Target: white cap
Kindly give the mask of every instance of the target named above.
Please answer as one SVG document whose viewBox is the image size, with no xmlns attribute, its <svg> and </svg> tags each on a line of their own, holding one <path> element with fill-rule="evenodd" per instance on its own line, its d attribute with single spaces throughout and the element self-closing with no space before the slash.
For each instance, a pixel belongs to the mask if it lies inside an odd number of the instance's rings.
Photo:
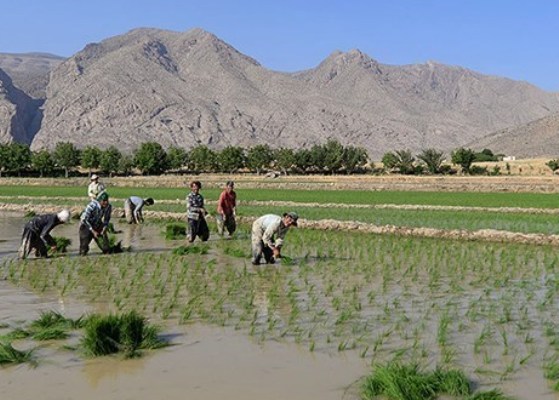
<svg viewBox="0 0 559 400">
<path fill-rule="evenodd" d="M 70 211 L 66 209 L 64 209 L 57 214 L 58 218 L 61 222 L 66 223 L 69 221 L 70 217 Z"/>
<path fill-rule="evenodd" d="M 94 174 L 92 176 L 91 174 L 90 180 L 93 180 L 91 181 L 98 179 L 99 177 L 98 175 Z"/>
</svg>

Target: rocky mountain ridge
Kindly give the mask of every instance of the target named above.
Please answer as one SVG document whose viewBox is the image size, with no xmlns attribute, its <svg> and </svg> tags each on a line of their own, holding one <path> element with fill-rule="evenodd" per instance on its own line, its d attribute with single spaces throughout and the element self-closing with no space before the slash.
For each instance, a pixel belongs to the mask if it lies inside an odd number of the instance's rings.
<svg viewBox="0 0 559 400">
<path fill-rule="evenodd" d="M 266 143 L 274 147 L 304 147 L 333 138 L 343 143 L 365 147 L 373 159 L 379 159 L 386 151 L 409 149 L 415 152 L 431 147 L 446 151 L 477 141 L 496 131 L 542 118 L 559 111 L 559 94 L 545 92 L 529 84 L 481 74 L 459 67 L 447 66 L 431 62 L 418 65 L 394 66 L 382 64 L 358 50 L 333 53 L 315 68 L 296 73 L 284 73 L 266 69 L 255 60 L 241 53 L 209 32 L 197 28 L 183 33 L 142 28 L 86 46 L 83 50 L 59 64 L 52 70 L 42 111 L 40 129 L 33 139 L 32 148 L 52 147 L 59 141 L 71 141 L 79 146 L 94 145 L 104 148 L 114 144 L 122 150 L 131 150 L 144 141 L 157 141 L 163 145 L 189 147 L 202 144 L 218 149 L 230 145 L 249 146 Z"/>
</svg>

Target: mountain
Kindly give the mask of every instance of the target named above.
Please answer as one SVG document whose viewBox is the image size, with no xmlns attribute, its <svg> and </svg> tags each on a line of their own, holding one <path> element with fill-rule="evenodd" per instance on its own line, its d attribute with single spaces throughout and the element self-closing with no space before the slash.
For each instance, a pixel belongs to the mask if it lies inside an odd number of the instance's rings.
<svg viewBox="0 0 559 400">
<path fill-rule="evenodd" d="M 30 97 L 38 99 L 44 99 L 46 95 L 46 89 L 49 79 L 50 71 L 65 59 L 55 55 L 43 53 L 24 53 L 20 54 L 0 53 L 0 68 L 11 77 L 14 85 L 26 93 Z"/>
<path fill-rule="evenodd" d="M 556 113 L 519 126 L 500 130 L 468 144 L 468 147 L 479 149 L 489 148 L 497 154 L 504 154 L 524 158 L 538 156 L 542 157 L 559 158 L 559 114 Z"/>
<path fill-rule="evenodd" d="M 34 118 L 37 113 L 38 103 L 32 99 L 22 91 L 14 86 L 10 77 L 0 68 L 0 143 L 15 141 L 30 144 L 33 137 L 38 128 Z"/>
<path fill-rule="evenodd" d="M 351 144 L 365 147 L 373 159 L 379 159 L 387 151 L 407 149 L 417 152 L 429 147 L 449 151 L 504 128 L 523 124 L 559 111 L 559 95 L 545 92 L 529 84 L 480 74 L 460 67 L 447 66 L 431 62 L 420 65 L 396 66 L 384 65 L 357 50 L 333 53 L 315 68 L 297 73 L 284 73 L 266 69 L 255 60 L 241 53 L 209 32 L 197 28 L 183 33 L 143 28 L 85 46 L 83 50 L 59 64 L 52 72 L 47 89 L 41 128 L 33 140 L 32 148 L 52 147 L 59 141 L 70 141 L 80 146 L 95 145 L 103 148 L 113 144 L 128 152 L 144 141 L 156 141 L 165 146 L 176 145 L 186 147 L 203 144 L 219 149 L 229 145 L 249 146 L 266 143 L 272 146 L 297 148 L 323 142 L 328 138 L 335 138 L 345 145 Z"/>
</svg>

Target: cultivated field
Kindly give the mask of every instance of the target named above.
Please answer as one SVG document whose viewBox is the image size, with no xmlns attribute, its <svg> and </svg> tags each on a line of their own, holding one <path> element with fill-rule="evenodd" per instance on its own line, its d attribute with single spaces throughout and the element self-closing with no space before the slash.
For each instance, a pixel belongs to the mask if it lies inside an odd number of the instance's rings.
<svg viewBox="0 0 559 400">
<path fill-rule="evenodd" d="M 112 313 L 136 311 L 170 332 L 196 330 L 201 326 L 220 327 L 231 336 L 240 333 L 251 339 L 253 346 L 292 346 L 317 357 L 351 360 L 352 369 L 341 364 L 333 368 L 340 374 L 352 370 L 354 375 L 344 383 L 345 389 L 302 394 L 287 381 L 275 398 L 372 398 L 371 391 L 362 389 L 363 377 L 388 365 L 418 365 L 424 370 L 459 370 L 466 376 L 474 393 L 496 389 L 494 398 L 554 399 L 553 388 L 559 378 L 559 328 L 557 324 L 558 233 L 555 176 L 531 176 L 419 178 L 369 177 L 284 177 L 273 179 L 236 176 L 241 226 L 233 239 L 219 239 L 213 231 L 211 241 L 183 248 L 183 240 L 165 240 L 162 233 L 169 219 L 184 219 L 185 177 L 106 179 L 118 216 L 123 199 L 131 195 L 153 196 L 157 203 L 145 212 L 148 222 L 132 244 L 133 252 L 119 255 L 76 257 L 72 248 L 68 256 L 22 262 L 5 255 L 3 263 L 4 274 L 12 287 L 23 288 L 39 298 L 56 298 Z M 1 208 L 14 212 L 58 210 L 62 205 L 78 211 L 84 208 L 86 179 L 49 181 L 2 179 L 0 183 Z M 283 257 L 280 264 L 256 267 L 250 265 L 249 222 L 267 212 L 281 213 L 295 209 L 301 216 L 300 228 L 289 231 Z M 211 213 L 223 182 L 232 177 L 198 176 Z M 0 334 L 25 326 L 26 321 L 9 319 Z M 77 223 L 63 233 L 77 242 Z M 130 228 L 115 218 L 116 225 L 132 236 Z M 16 341 L 13 345 L 29 348 L 34 343 Z M 188 359 L 188 348 L 176 349 Z M 294 364 L 306 362 L 294 356 Z M 463 392 L 452 398 L 466 398 Z"/>
</svg>

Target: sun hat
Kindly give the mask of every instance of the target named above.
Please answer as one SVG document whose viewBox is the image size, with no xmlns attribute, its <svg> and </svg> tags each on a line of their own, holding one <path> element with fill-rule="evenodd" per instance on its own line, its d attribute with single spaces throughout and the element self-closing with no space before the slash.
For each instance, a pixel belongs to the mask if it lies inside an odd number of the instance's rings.
<svg viewBox="0 0 559 400">
<path fill-rule="evenodd" d="M 99 179 L 99 176 L 96 174 L 92 174 L 90 178 L 91 181 Z"/>
</svg>

